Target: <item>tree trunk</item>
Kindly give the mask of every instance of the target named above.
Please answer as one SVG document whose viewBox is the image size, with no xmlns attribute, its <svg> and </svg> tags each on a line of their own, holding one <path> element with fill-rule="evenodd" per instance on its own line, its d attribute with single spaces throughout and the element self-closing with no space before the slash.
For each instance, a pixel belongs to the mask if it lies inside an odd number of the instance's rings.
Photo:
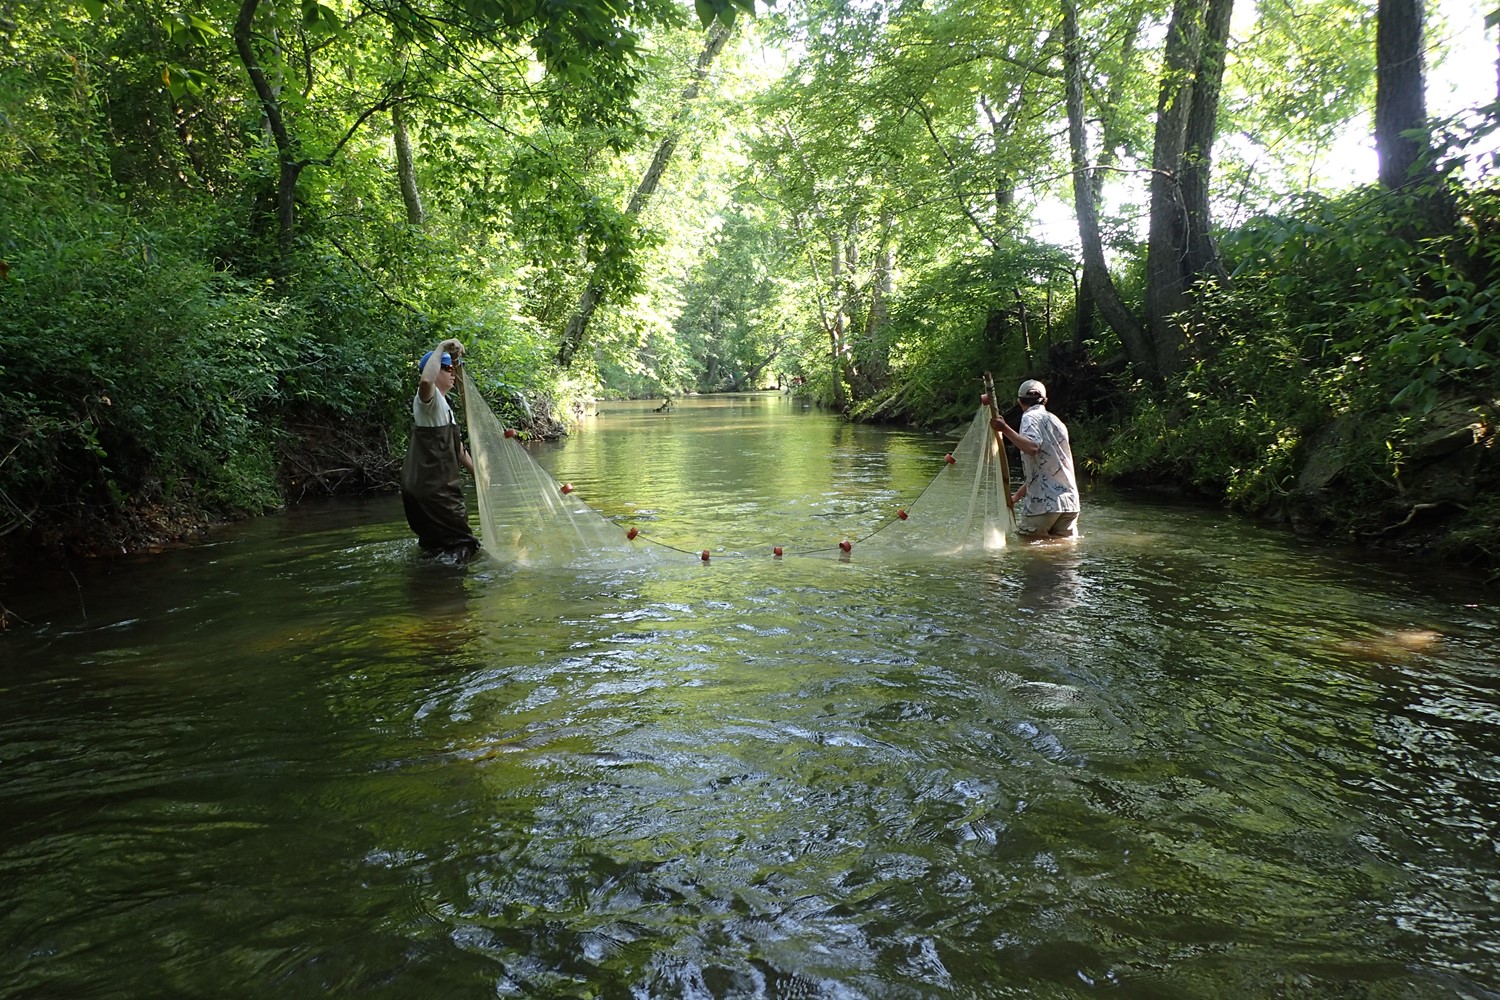
<svg viewBox="0 0 1500 1000">
<path fill-rule="evenodd" d="M 603 297 L 604 289 L 602 282 L 591 278 L 580 298 L 575 310 L 566 324 L 557 359 L 559 365 L 565 369 L 572 364 L 578 350 L 583 344 L 592 316 Z"/>
<path fill-rule="evenodd" d="M 296 221 L 295 206 L 296 183 L 305 164 L 297 155 L 298 145 L 288 132 L 282 113 L 276 89 L 269 80 L 254 51 L 252 43 L 252 26 L 260 0 L 243 0 L 233 31 L 236 48 L 251 80 L 277 151 L 278 171 L 277 202 L 279 269 L 283 271 L 287 266 L 294 241 Z"/>
<path fill-rule="evenodd" d="M 982 93 L 979 98 L 980 108 L 986 116 L 990 124 L 992 147 L 996 154 L 997 165 L 1000 159 L 999 151 L 1003 149 L 1013 128 L 1016 115 L 1024 105 L 1024 86 L 1013 103 L 1011 113 L 1003 117 L 995 115 L 987 98 Z M 1009 217 L 1010 211 L 1014 208 L 1016 197 L 1015 179 L 1005 170 L 997 168 L 995 178 L 994 203 L 996 210 L 996 218 L 1002 222 Z"/>
<path fill-rule="evenodd" d="M 1222 85 L 1233 0 L 1210 0 L 1205 20 L 1205 37 L 1195 77 L 1192 105 L 1187 124 L 1182 165 L 1180 169 L 1182 198 L 1187 224 L 1183 282 L 1185 290 L 1206 279 L 1227 286 L 1230 278 L 1223 265 L 1211 232 L 1210 187 L 1213 145 L 1217 134 L 1217 116 Z M 1190 349 L 1202 351 L 1209 345 L 1192 341 L 1184 327 L 1180 334 L 1188 343 Z M 1174 370 L 1179 345 L 1172 345 L 1173 365 L 1164 365 L 1164 370 Z M 1165 341 L 1158 339 L 1159 352 Z"/>
<path fill-rule="evenodd" d="M 1074 324 L 1071 341 L 1073 351 L 1081 351 L 1086 341 L 1094 337 L 1097 331 L 1097 306 L 1091 288 L 1091 277 L 1088 273 L 1089 267 L 1085 265 L 1082 272 L 1074 271 Z"/>
<path fill-rule="evenodd" d="M 692 103 L 696 100 L 713 62 L 728 41 L 731 31 L 716 20 L 709 29 L 691 81 L 684 91 L 672 129 L 661 141 L 649 166 L 631 199 L 626 211 L 629 216 L 638 218 L 657 188 L 681 138 L 682 127 Z M 606 265 L 597 264 L 573 314 L 566 323 L 557 357 L 558 365 L 568 368 L 585 341 L 592 316 L 604 297 L 606 289 L 605 275 L 599 270 Z"/>
<path fill-rule="evenodd" d="M 1029 321 L 1029 313 L 1019 287 L 1014 287 L 1012 291 L 1016 304 L 1016 311 L 1017 321 L 1021 331 L 1025 362 L 1027 370 L 1036 370 L 1035 349 L 1032 339 Z"/>
<path fill-rule="evenodd" d="M 1200 277 L 1222 275 L 1208 229 L 1210 223 L 1207 194 L 1218 92 L 1221 85 L 1232 0 L 1177 0 L 1168 34 L 1154 143 L 1147 267 L 1146 314 L 1152 361 L 1145 373 L 1156 379 L 1179 371 L 1185 361 L 1186 331 L 1177 317 L 1188 307 L 1191 287 Z"/>
<path fill-rule="evenodd" d="M 884 332 L 889 320 L 889 303 L 894 293 L 894 281 L 896 258 L 893 242 L 895 215 L 893 208 L 887 207 L 884 211 L 881 223 L 881 242 L 877 252 L 875 271 L 870 282 L 870 289 L 864 327 L 862 335 L 861 370 L 864 374 L 869 394 L 883 390 L 889 381 L 889 345 Z"/>
<path fill-rule="evenodd" d="M 1380 0 L 1378 7 L 1377 44 L 1377 82 L 1375 132 L 1380 184 L 1393 191 L 1400 190 L 1410 195 L 1409 213 L 1395 232 L 1413 248 L 1426 239 L 1451 237 L 1460 227 L 1460 213 L 1452 191 L 1439 172 L 1432 155 L 1425 104 L 1424 29 L 1423 0 Z M 1482 285 L 1488 280 L 1489 261 L 1454 244 L 1450 250 L 1450 261 L 1466 279 Z"/>
<path fill-rule="evenodd" d="M 1148 365 L 1151 353 L 1144 331 L 1139 321 L 1126 305 L 1114 285 L 1104 257 L 1097 216 L 1096 189 L 1089 167 L 1084 127 L 1083 84 L 1075 0 L 1064 0 L 1064 49 L 1067 107 L 1075 205 L 1084 260 L 1083 282 L 1087 295 L 1080 298 L 1090 300 L 1090 308 L 1096 306 L 1106 322 L 1119 337 L 1131 362 L 1138 365 Z"/>
<path fill-rule="evenodd" d="M 1110 78 L 1104 107 L 1100 109 L 1100 154 L 1091 178 L 1092 200 L 1090 210 L 1095 243 L 1100 242 L 1097 207 L 1102 200 L 1107 172 L 1118 161 L 1123 143 L 1121 117 L 1117 110 L 1121 106 L 1126 83 L 1134 73 L 1140 29 L 1143 14 L 1136 12 L 1128 24 L 1120 45 L 1119 66 Z M 1076 352 L 1082 351 L 1084 342 L 1093 336 L 1097 327 L 1096 316 L 1101 316 L 1093 289 L 1098 280 L 1093 273 L 1097 269 L 1085 263 L 1083 276 L 1075 276 L 1075 320 L 1071 347 Z M 1078 74 L 1077 118 L 1081 138 L 1083 118 L 1081 58 L 1076 52 L 1078 35 L 1076 4 L 1071 12 L 1074 53 L 1071 58 Z M 1075 151 L 1075 161 L 1087 165 L 1087 156 Z M 1073 117 L 1070 111 L 1070 140 Z M 1065 49 L 1065 66 L 1069 57 Z"/>
<path fill-rule="evenodd" d="M 1415 179 L 1414 171 L 1426 150 L 1426 144 L 1419 138 L 1402 133 L 1426 128 L 1425 87 L 1423 49 L 1424 21 L 1423 0 L 1379 0 L 1377 15 L 1377 80 L 1375 132 L 1380 184 L 1391 189 L 1400 188 Z"/>
<path fill-rule="evenodd" d="M 767 355 L 759 359 L 748 363 L 745 373 L 741 379 L 737 380 L 736 385 L 748 391 L 753 391 L 758 387 L 762 375 L 771 364 L 775 362 L 781 351 L 783 344 L 779 341 Z"/>
<path fill-rule="evenodd" d="M 1232 0 L 1210 0 L 1205 27 L 1206 34 L 1195 79 L 1191 111 L 1187 123 L 1183 164 L 1181 169 L 1183 198 L 1188 224 L 1188 269 L 1191 275 L 1208 275 L 1227 282 L 1228 278 L 1211 235 L 1211 218 L 1209 201 L 1212 149 L 1217 133 L 1217 115 L 1225 65 L 1225 54 L 1232 10 Z"/>
<path fill-rule="evenodd" d="M 425 212 L 417 183 L 413 152 L 406 123 L 404 107 L 399 101 L 391 107 L 392 124 L 399 183 L 408 223 L 420 227 L 425 221 Z"/>
<path fill-rule="evenodd" d="M 846 315 L 848 296 L 848 280 L 846 276 L 845 244 L 840 233 L 834 233 L 830 243 L 831 273 L 829 298 L 833 308 L 828 326 L 831 356 L 831 367 L 835 388 L 835 398 L 840 411 L 846 411 L 850 401 L 845 396 L 846 382 L 852 382 L 849 375 L 846 323 Z"/>
</svg>

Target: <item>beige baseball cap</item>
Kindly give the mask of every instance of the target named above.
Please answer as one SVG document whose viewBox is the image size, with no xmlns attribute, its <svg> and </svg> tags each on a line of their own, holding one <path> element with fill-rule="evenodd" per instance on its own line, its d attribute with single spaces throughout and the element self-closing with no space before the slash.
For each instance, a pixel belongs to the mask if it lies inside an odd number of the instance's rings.
<svg viewBox="0 0 1500 1000">
<path fill-rule="evenodd" d="M 1042 400 L 1046 400 L 1046 389 L 1043 383 L 1037 380 L 1032 379 L 1028 379 L 1021 384 L 1017 392 L 1017 399 L 1023 399 L 1030 397 L 1035 397 Z"/>
</svg>

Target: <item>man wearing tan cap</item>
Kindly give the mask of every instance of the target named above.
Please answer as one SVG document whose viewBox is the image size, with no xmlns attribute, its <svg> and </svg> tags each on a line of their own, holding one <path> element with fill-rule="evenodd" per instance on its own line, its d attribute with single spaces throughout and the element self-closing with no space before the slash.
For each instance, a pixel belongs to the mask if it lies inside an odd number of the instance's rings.
<svg viewBox="0 0 1500 1000">
<path fill-rule="evenodd" d="M 1024 483 L 1012 494 L 1011 502 L 1016 507 L 1018 534 L 1029 539 L 1075 537 L 1080 503 L 1068 431 L 1064 423 L 1046 410 L 1046 388 L 1039 380 L 1027 379 L 1018 388 L 1017 401 L 1022 410 L 1018 428 L 1012 428 L 1002 416 L 992 419 L 992 426 L 1021 451 Z"/>
</svg>

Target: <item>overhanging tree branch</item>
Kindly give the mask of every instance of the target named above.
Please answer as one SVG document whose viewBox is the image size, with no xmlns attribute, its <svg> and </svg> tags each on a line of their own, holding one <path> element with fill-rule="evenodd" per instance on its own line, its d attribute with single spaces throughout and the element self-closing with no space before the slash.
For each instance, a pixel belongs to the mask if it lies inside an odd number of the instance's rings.
<svg viewBox="0 0 1500 1000">
<path fill-rule="evenodd" d="M 710 27 L 690 82 L 683 92 L 681 103 L 671 128 L 659 145 L 653 158 L 629 203 L 625 213 L 633 220 L 638 219 L 654 193 L 680 141 L 685 120 L 715 59 L 729 39 L 732 31 L 716 20 Z M 606 258 L 595 265 L 575 310 L 564 329 L 557 357 L 558 365 L 568 368 L 585 340 L 592 317 L 604 296 L 607 286 L 605 269 L 609 266 Z"/>
</svg>

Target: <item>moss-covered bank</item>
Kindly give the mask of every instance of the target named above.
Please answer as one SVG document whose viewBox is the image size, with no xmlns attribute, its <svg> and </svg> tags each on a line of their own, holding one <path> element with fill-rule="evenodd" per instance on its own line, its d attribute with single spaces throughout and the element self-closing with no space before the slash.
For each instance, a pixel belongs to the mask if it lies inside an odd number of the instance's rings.
<svg viewBox="0 0 1500 1000">
<path fill-rule="evenodd" d="M 1361 464 L 1359 417 L 1352 415 L 1336 419 L 1313 436 L 1298 453 L 1298 472 L 1295 480 L 1267 504 L 1264 513 L 1300 533 L 1339 536 L 1370 547 L 1486 567 L 1500 567 L 1500 449 L 1497 445 L 1497 428 L 1500 424 L 1500 397 L 1481 399 L 1453 399 L 1406 423 L 1399 438 L 1391 442 L 1393 476 L 1367 483 Z"/>
<path fill-rule="evenodd" d="M 1240 411 L 1234 436 L 1225 433 L 1223 413 L 1213 406 L 1142 406 L 1124 423 L 1095 417 L 1081 422 L 1079 457 L 1091 472 L 1115 484 L 1215 501 L 1239 514 L 1279 526 L 1298 534 L 1428 561 L 1493 570 L 1500 569 L 1500 395 L 1449 397 L 1428 412 L 1401 416 L 1388 411 L 1344 413 L 1301 428 L 1268 415 L 1257 424 Z"/>
</svg>

